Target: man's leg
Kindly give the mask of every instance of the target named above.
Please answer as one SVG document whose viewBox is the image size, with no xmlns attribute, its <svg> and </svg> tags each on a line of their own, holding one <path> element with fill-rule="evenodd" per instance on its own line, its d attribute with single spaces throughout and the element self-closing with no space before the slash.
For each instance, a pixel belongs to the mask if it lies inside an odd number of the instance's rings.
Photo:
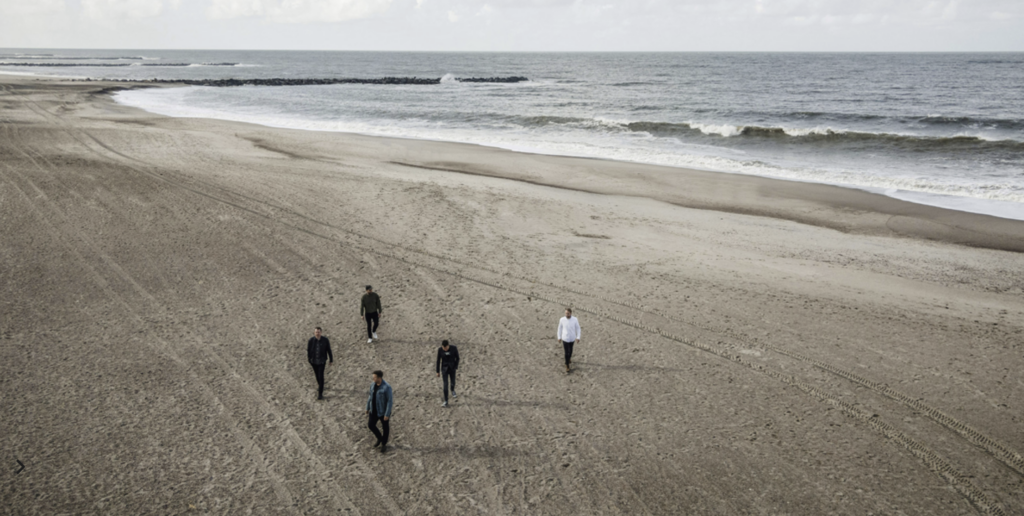
<svg viewBox="0 0 1024 516">
<path fill-rule="evenodd" d="M 387 422 L 382 422 L 384 423 L 385 433 L 383 436 L 377 427 L 377 422 L 379 418 L 372 414 L 369 415 L 368 427 L 373 434 L 377 439 L 378 442 L 381 443 L 385 442 L 387 430 Z"/>
<path fill-rule="evenodd" d="M 574 341 L 567 344 L 566 363 L 567 365 L 571 365 L 571 361 L 573 352 L 573 348 L 575 343 L 575 341 Z"/>
<path fill-rule="evenodd" d="M 454 369 L 448 369 L 448 373 L 450 376 L 450 386 L 451 392 L 453 397 L 457 397 L 455 392 L 456 370 Z"/>
<path fill-rule="evenodd" d="M 381 419 L 382 426 L 383 430 L 383 434 L 381 439 L 382 445 L 382 451 L 386 447 L 389 438 L 390 428 L 389 430 L 390 421 L 385 420 Z"/>
<path fill-rule="evenodd" d="M 318 385 L 318 398 L 322 398 L 324 387 L 324 376 L 325 364 L 314 364 L 313 367 Z"/>
<path fill-rule="evenodd" d="M 372 327 L 374 314 L 368 313 L 365 316 L 367 327 L 367 331 L 368 339 L 373 339 L 373 331 Z"/>
<path fill-rule="evenodd" d="M 373 322 L 373 326 L 371 332 L 371 338 L 375 336 L 375 333 L 378 328 L 379 324 L 379 314 L 380 313 L 376 312 L 372 315 Z"/>
<path fill-rule="evenodd" d="M 443 384 L 443 395 L 445 406 L 448 402 L 449 382 L 449 374 L 447 368 L 442 368 L 441 373 Z"/>
</svg>

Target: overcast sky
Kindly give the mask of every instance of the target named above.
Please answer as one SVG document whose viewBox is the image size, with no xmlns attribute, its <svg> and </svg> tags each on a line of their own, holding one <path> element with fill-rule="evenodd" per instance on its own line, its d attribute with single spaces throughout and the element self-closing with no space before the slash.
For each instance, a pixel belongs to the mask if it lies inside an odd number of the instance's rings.
<svg viewBox="0 0 1024 516">
<path fill-rule="evenodd" d="M 0 48 L 109 48 L 399 50 L 512 51 L 1024 51 L 1024 0 L 426 0 L 0 0 Z"/>
</svg>

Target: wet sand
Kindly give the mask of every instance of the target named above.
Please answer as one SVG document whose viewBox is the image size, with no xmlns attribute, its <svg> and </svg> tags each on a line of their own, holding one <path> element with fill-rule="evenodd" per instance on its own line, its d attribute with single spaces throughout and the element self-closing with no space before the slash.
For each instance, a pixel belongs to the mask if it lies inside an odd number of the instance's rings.
<svg viewBox="0 0 1024 516">
<path fill-rule="evenodd" d="M 101 90 L 114 85 L 0 76 L 0 480 L 3 513 L 574 514 L 1024 514 L 1024 223 L 928 207 L 843 188 L 605 161 L 525 154 L 467 145 L 287 130 L 212 120 L 166 118 L 117 105 Z M 373 369 L 383 369 L 396 394 L 390 451 L 375 452 L 363 411 Z M 442 337 L 460 349 L 459 399 L 444 410 L 432 360 Z M 326 401 L 319 401 L 304 344 L 318 324 L 331 340 L 336 362 L 327 369 Z M 565 374 L 554 329 L 565 305 L 575 306 L 583 330 L 571 374 Z M 367 344 L 357 305 L 365 283 L 374 285 L 385 307 L 378 343 Z"/>
</svg>

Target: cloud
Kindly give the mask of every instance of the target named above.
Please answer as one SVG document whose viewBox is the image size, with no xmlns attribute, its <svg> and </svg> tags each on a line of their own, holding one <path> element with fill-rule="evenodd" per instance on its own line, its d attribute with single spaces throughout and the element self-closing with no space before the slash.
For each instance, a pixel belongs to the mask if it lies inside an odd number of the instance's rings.
<svg viewBox="0 0 1024 516">
<path fill-rule="evenodd" d="M 248 17 L 262 16 L 264 13 L 262 0 L 214 0 L 211 4 L 207 11 L 207 15 L 211 18 L 216 19 L 224 19 Z"/>
<path fill-rule="evenodd" d="M 1024 50 L 1024 0 L 291 0 L 0 0 L 0 46 L 22 47 L 131 48 L 148 47 L 209 48 L 233 47 L 244 48 L 509 50 Z M 359 20 L 340 32 L 332 23 Z M 279 24 L 268 32 L 266 22 Z"/>
<path fill-rule="evenodd" d="M 108 20 L 112 18 L 130 18 L 134 19 L 154 17 L 159 15 L 163 12 L 164 0 L 81 0 L 83 14 L 88 18 L 99 20 Z M 176 7 L 177 1 L 172 1 L 172 7 Z"/>
<path fill-rule="evenodd" d="M 365 18 L 384 13 L 390 6 L 393 0 L 212 0 L 207 12 L 208 17 L 215 19 L 225 19 L 251 17 L 260 17 L 270 21 L 282 23 L 339 22 Z"/>
<path fill-rule="evenodd" d="M 0 13 L 7 15 L 24 15 L 31 16 L 59 14 L 65 12 L 67 8 L 65 0 L 61 0 L 7 1 L 0 0 Z"/>
<path fill-rule="evenodd" d="M 705 0 L 685 0 L 675 5 L 691 10 L 702 11 L 709 14 L 713 11 L 735 13 L 736 18 L 778 20 L 791 25 L 852 25 L 887 22 L 918 25 L 943 24 L 948 22 L 981 19 L 1011 19 L 1024 13 L 1021 2 L 1013 0 L 973 0 L 969 3 L 961 0 L 902 0 L 898 2 L 882 0 L 723 0 L 716 2 Z"/>
</svg>

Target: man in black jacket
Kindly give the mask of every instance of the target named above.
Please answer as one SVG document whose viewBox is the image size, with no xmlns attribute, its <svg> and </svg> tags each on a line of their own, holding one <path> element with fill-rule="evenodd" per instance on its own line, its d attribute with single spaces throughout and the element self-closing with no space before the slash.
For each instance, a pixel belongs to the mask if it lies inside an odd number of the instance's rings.
<svg viewBox="0 0 1024 516">
<path fill-rule="evenodd" d="M 455 378 L 460 359 L 457 347 L 450 345 L 448 340 L 443 340 L 441 346 L 438 350 L 435 365 L 437 376 L 442 376 L 443 380 L 443 388 L 444 398 L 443 407 L 447 407 L 448 403 L 449 381 L 450 381 L 452 397 L 457 397 L 455 390 Z"/>
<path fill-rule="evenodd" d="M 316 327 L 314 333 L 314 337 L 309 339 L 307 346 L 307 350 L 308 360 L 314 371 L 318 385 L 318 391 L 317 400 L 323 400 L 324 378 L 324 371 L 327 363 L 333 364 L 333 357 L 330 345 L 329 340 L 321 335 L 322 331 L 320 327 Z"/>
</svg>

